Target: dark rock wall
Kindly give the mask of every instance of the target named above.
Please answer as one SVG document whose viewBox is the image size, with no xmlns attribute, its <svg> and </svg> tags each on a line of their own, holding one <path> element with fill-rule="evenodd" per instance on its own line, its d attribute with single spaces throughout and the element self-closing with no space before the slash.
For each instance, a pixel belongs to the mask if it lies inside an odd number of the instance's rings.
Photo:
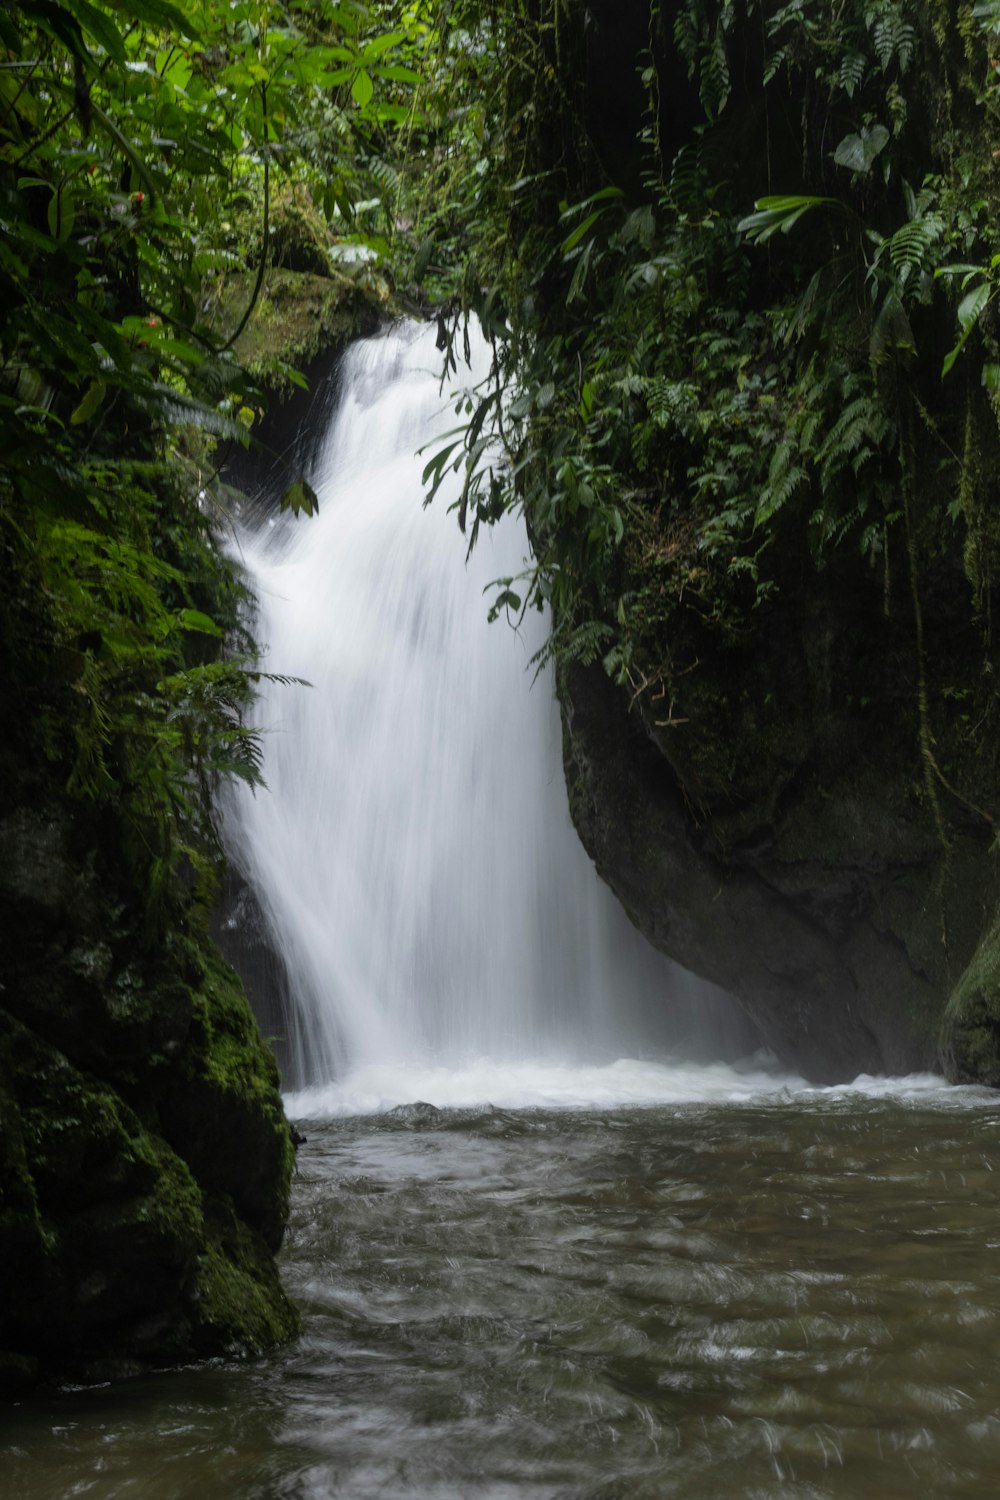
<svg viewBox="0 0 1000 1500">
<path fill-rule="evenodd" d="M 0 932 L 3 970 L 0 1015 L 0 1257 L 5 1273 L 0 1299 L 0 1380 L 16 1387 L 40 1376 L 90 1379 L 198 1357 L 264 1349 L 294 1332 L 297 1319 L 280 1286 L 274 1259 L 286 1219 L 293 1150 L 278 1091 L 276 1065 L 260 1037 L 236 977 L 206 941 L 174 932 L 156 951 L 142 954 L 90 829 L 55 805 L 15 811 L 0 823 Z"/>
<path fill-rule="evenodd" d="M 839 1082 L 861 1073 L 901 1073 L 948 1063 L 953 1076 L 995 1082 L 995 1048 L 989 1070 L 967 1058 L 962 1036 L 950 1020 L 950 1048 L 942 1031 L 949 994 L 969 961 L 995 897 L 996 882 L 989 837 L 971 825 L 944 858 L 924 814 L 900 797 L 883 749 L 874 742 L 866 765 L 848 764 L 839 783 L 807 785 L 753 841 L 722 851 L 682 783 L 620 691 L 596 667 L 566 672 L 562 684 L 565 765 L 573 819 L 596 865 L 653 946 L 736 995 L 779 1056 L 817 1082 Z M 996 982 L 977 999 L 980 1035 L 998 1006 Z"/>
</svg>

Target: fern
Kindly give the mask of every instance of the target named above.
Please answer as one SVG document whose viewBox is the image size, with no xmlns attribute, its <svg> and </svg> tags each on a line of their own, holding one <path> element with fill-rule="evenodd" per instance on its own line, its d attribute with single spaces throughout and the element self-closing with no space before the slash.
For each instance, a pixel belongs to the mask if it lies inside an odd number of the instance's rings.
<svg viewBox="0 0 1000 1500">
<path fill-rule="evenodd" d="M 903 281 L 914 270 L 923 267 L 929 249 L 944 233 L 944 223 L 936 214 L 926 214 L 901 226 L 889 239 L 889 253 L 893 269 Z"/>
<path fill-rule="evenodd" d="M 763 77 L 763 82 L 765 86 L 771 82 L 788 60 L 787 48 L 781 47 L 767 59 Z"/>
<path fill-rule="evenodd" d="M 678 51 L 688 64 L 688 76 L 693 77 L 697 64 L 697 59 L 705 21 L 704 6 L 697 0 L 688 0 L 687 4 L 680 9 L 674 21 L 674 38 Z"/>
<path fill-rule="evenodd" d="M 842 394 L 849 398 L 840 416 L 830 429 L 817 454 L 821 487 L 824 494 L 831 493 L 837 478 L 845 468 L 850 468 L 855 478 L 893 433 L 893 424 L 868 387 L 857 377 L 848 377 Z"/>
<path fill-rule="evenodd" d="M 807 482 L 808 476 L 804 466 L 796 461 L 799 456 L 797 444 L 793 440 L 786 438 L 776 447 L 770 463 L 767 481 L 762 490 L 754 516 L 754 529 L 761 527 L 771 520 Z"/>
<path fill-rule="evenodd" d="M 608 645 L 615 633 L 610 625 L 598 620 L 591 620 L 579 626 L 570 633 L 560 653 L 561 657 L 568 662 L 574 662 L 586 667 L 592 665 L 604 656 Z"/>
<path fill-rule="evenodd" d="M 687 431 L 698 406 L 698 389 L 689 383 L 668 380 L 663 376 L 659 375 L 647 380 L 644 394 L 651 419 L 661 428 L 677 427 L 681 431 Z"/>
<path fill-rule="evenodd" d="M 880 0 L 866 7 L 866 24 L 870 32 L 878 61 L 883 73 L 887 73 L 895 60 L 901 74 L 906 72 L 913 55 L 915 40 L 915 29 L 912 23 L 904 18 L 901 6 L 893 0 Z"/>
<path fill-rule="evenodd" d="M 731 91 L 731 80 L 721 19 L 714 36 L 706 51 L 701 70 L 700 99 L 708 120 L 716 119 L 724 109 Z"/>
<path fill-rule="evenodd" d="M 862 53 L 855 51 L 846 53 L 841 62 L 839 73 L 839 82 L 849 98 L 853 98 L 854 94 L 863 82 L 867 71 L 867 60 Z"/>
<path fill-rule="evenodd" d="M 829 491 L 837 475 L 865 442 L 869 435 L 869 414 L 871 406 L 871 395 L 866 391 L 848 402 L 841 415 L 830 430 L 818 453 L 821 484 L 824 492 Z"/>
<path fill-rule="evenodd" d="M 699 74 L 699 93 L 702 106 L 709 120 L 715 120 L 726 106 L 731 90 L 731 81 L 725 38 L 733 20 L 734 11 L 733 0 L 722 0 L 714 25 L 710 22 L 704 0 L 687 0 L 674 20 L 674 39 L 679 52 L 688 64 L 689 78 Z"/>
</svg>

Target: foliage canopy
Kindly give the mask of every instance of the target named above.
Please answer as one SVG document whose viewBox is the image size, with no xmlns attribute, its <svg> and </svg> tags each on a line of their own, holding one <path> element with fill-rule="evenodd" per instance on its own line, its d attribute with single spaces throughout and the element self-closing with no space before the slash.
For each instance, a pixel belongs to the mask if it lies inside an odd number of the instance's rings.
<svg viewBox="0 0 1000 1500">
<path fill-rule="evenodd" d="M 365 216 L 382 143 L 416 119 L 413 58 L 423 35 L 415 18 L 389 29 L 376 10 L 355 0 L 235 0 L 222 6 L 199 0 L 16 0 L 0 14 L 0 543 L 9 586 L 0 607 L 8 798 L 43 798 L 51 780 L 79 805 L 114 810 L 130 878 L 145 895 L 148 930 L 155 935 L 191 884 L 210 882 L 213 864 L 212 789 L 220 774 L 259 780 L 259 746 L 242 721 L 257 671 L 253 645 L 241 623 L 241 586 L 216 544 L 222 516 L 214 450 L 217 442 L 245 444 L 265 395 L 234 352 L 277 251 L 282 209 L 305 193 L 323 254 L 371 255 L 374 236 Z M 217 291 L 228 275 L 249 265 L 253 274 L 244 309 L 226 323 Z M 301 483 L 286 498 L 298 510 L 312 507 L 312 493 Z"/>
</svg>

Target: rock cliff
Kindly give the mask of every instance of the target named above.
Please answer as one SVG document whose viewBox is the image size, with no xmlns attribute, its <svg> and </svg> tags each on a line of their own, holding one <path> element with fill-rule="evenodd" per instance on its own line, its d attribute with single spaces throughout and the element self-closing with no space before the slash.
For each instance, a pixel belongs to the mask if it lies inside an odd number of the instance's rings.
<svg viewBox="0 0 1000 1500">
<path fill-rule="evenodd" d="M 122 884 L 101 854 L 97 828 L 54 803 L 10 812 L 0 823 L 0 934 L 4 964 L 0 1012 L 0 1258 L 6 1270 L 0 1305 L 0 1384 L 17 1389 L 41 1377 L 100 1379 L 159 1364 L 264 1349 L 293 1334 L 298 1320 L 279 1283 L 274 1257 L 282 1239 L 294 1153 L 278 1091 L 276 1066 L 253 1021 L 239 982 L 202 937 L 175 932 L 153 951 L 143 953 Z"/>
</svg>

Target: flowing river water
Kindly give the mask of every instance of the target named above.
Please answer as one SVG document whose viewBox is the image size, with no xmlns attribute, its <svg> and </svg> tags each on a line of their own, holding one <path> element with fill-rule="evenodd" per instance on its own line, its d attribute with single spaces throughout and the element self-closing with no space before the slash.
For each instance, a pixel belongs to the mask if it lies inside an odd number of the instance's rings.
<svg viewBox="0 0 1000 1500">
<path fill-rule="evenodd" d="M 893 1090 L 774 1091 L 708 1070 L 714 1100 L 640 1108 L 416 1110 L 307 1123 L 283 1272 L 306 1320 L 299 1343 L 270 1362 L 182 1372 L 34 1402 L 4 1413 L 0 1427 L 0 1493 L 21 1500 L 229 1497 L 238 1500 L 773 1500 L 994 1500 L 1000 1472 L 1000 1230 L 997 1223 L 998 1103 L 984 1094 L 914 1080 Z"/>
<path fill-rule="evenodd" d="M 525 669 L 544 636 L 544 620 L 486 628 L 483 588 L 520 570 L 527 546 L 511 525 L 476 549 L 466 568 L 445 497 L 422 513 L 419 446 L 437 447 L 453 417 L 440 394 L 432 332 L 404 328 L 353 350 L 344 369 L 339 409 L 317 463 L 318 519 L 270 521 L 240 536 L 274 673 L 308 679 L 311 688 L 268 687 L 260 704 L 268 793 L 235 795 L 227 810 L 228 839 L 285 976 L 288 1110 L 303 1132 L 282 1274 L 304 1317 L 300 1340 L 267 1361 L 226 1363 L 43 1396 L 0 1410 L 0 1500 L 178 1500 L 788 1500 L 992 1500 L 1000 1489 L 1000 1268 L 998 1096 L 924 1077 L 816 1090 L 776 1068 L 728 998 L 681 973 L 643 944 L 594 873 L 568 822 L 551 679 Z"/>
</svg>

